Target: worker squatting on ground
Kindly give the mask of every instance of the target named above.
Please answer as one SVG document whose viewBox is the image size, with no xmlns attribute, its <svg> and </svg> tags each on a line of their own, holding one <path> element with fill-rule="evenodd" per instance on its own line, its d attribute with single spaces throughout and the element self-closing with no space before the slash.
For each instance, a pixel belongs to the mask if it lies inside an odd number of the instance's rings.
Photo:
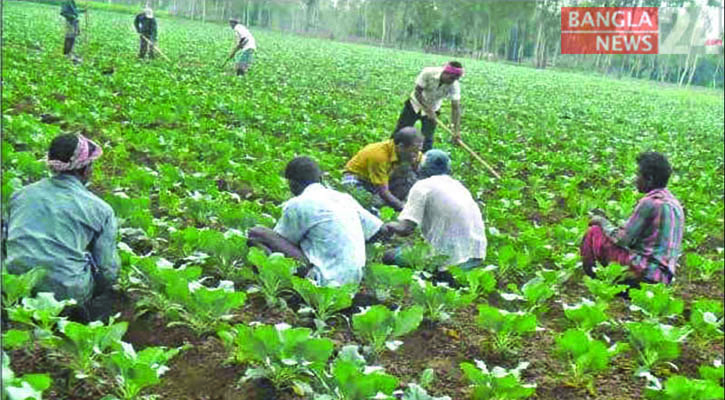
<svg viewBox="0 0 725 400">
<path fill-rule="evenodd" d="M 450 158 L 444 151 L 433 149 L 425 153 L 419 173 L 420 179 L 411 187 L 406 203 L 396 222 L 386 223 L 383 231 L 403 236 L 409 235 L 415 231 L 416 227 L 420 227 L 422 235 L 431 246 L 437 255 L 447 256 L 444 266 L 458 265 L 466 271 L 481 264 L 485 260 L 487 244 L 483 219 L 478 205 L 467 188 L 457 180 L 450 176 Z M 392 264 L 404 267 L 410 267 L 402 257 L 402 247 L 385 252 L 383 260 L 384 264 Z"/>
<path fill-rule="evenodd" d="M 581 244 L 580 252 L 585 273 L 592 277 L 596 276 L 594 269 L 596 262 L 606 266 L 609 262 L 615 262 L 625 266 L 629 266 L 631 275 L 625 282 L 632 287 L 638 287 L 640 282 L 651 283 L 659 282 L 669 284 L 675 276 L 677 262 L 680 257 L 684 225 L 684 214 L 680 203 L 667 188 L 672 169 L 665 156 L 655 152 L 644 152 L 637 156 L 638 172 L 635 184 L 639 192 L 644 193 L 624 227 L 618 229 L 602 215 L 594 215 L 589 222 L 590 227 Z"/>
<path fill-rule="evenodd" d="M 135 16 L 134 25 L 136 31 L 139 35 L 140 45 L 139 58 L 144 59 L 147 53 L 148 53 L 149 58 L 154 59 L 154 47 L 157 41 L 157 23 L 151 8 L 146 7 L 143 12 Z"/>
<path fill-rule="evenodd" d="M 80 30 L 78 18 L 80 13 L 86 12 L 86 10 L 78 8 L 74 0 L 67 0 L 62 3 L 60 15 L 66 19 L 66 27 L 64 45 L 63 54 L 74 62 L 78 62 L 83 61 L 75 55 L 73 51 L 76 38 L 80 35 Z"/>
<path fill-rule="evenodd" d="M 237 45 L 233 50 L 229 58 L 230 59 L 234 58 L 236 63 L 236 72 L 238 76 L 245 75 L 253 61 L 253 56 L 256 49 L 256 42 L 250 31 L 236 19 L 230 19 L 230 26 L 235 32 L 237 39 Z"/>
<path fill-rule="evenodd" d="M 414 90 L 405 102 L 394 132 L 398 131 L 404 127 L 414 126 L 415 122 L 421 119 L 421 130 L 424 137 L 423 152 L 430 150 L 433 146 L 435 128 L 437 124 L 436 120 L 444 98 L 449 98 L 451 102 L 451 119 L 453 123 L 454 142 L 460 140 L 461 90 L 459 80 L 463 75 L 463 68 L 461 64 L 452 60 L 443 67 L 427 67 L 417 76 Z"/>
<path fill-rule="evenodd" d="M 8 220 L 5 245 L 7 256 L 5 263 L 10 273 L 21 274 L 35 267 L 42 267 L 45 271 L 44 279 L 35 287 L 34 292 L 54 292 L 56 299 L 74 299 L 77 304 L 72 313 L 76 319 L 87 321 L 110 316 L 111 285 L 116 281 L 120 264 L 116 249 L 117 224 L 113 209 L 106 203 L 87 189 L 85 185 L 90 178 L 93 170 L 93 162 L 101 156 L 102 150 L 97 144 L 80 135 L 65 134 L 57 137 L 51 143 L 47 159 L 53 176 L 23 187 L 12 195 L 7 212 Z"/>
<path fill-rule="evenodd" d="M 322 286 L 334 286 L 361 282 L 366 259 L 365 243 L 376 235 L 384 223 L 362 207 L 352 196 L 326 188 L 321 183 L 322 172 L 316 162 L 307 157 L 297 157 L 288 163 L 285 170 L 285 175 L 292 193 L 295 197 L 284 203 L 281 217 L 273 230 L 265 227 L 254 227 L 248 231 L 248 242 L 272 252 L 279 252 L 308 264 L 312 267 L 306 275 Z"/>
<path fill-rule="evenodd" d="M 367 145 L 362 149 L 346 164 L 342 182 L 343 186 L 362 189 L 380 197 L 386 204 L 398 211 L 403 209 L 403 201 L 392 194 L 389 188 L 390 173 L 401 164 L 413 165 L 416 170 L 422 156 L 420 150 L 423 142 L 423 138 L 414 127 L 406 127 L 396 132 L 393 139 Z"/>
</svg>

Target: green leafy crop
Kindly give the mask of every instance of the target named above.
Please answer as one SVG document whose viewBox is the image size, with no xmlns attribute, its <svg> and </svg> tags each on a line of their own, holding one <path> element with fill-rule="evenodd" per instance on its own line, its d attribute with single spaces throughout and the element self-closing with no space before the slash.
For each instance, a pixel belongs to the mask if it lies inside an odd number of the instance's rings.
<svg viewBox="0 0 725 400">
<path fill-rule="evenodd" d="M 352 325 L 355 335 L 364 342 L 370 345 L 370 349 L 373 354 L 377 355 L 383 351 L 386 347 L 392 350 L 396 349 L 403 343 L 395 340 L 415 330 L 419 325 L 423 318 L 424 310 L 421 306 L 416 305 L 406 309 L 398 309 L 393 311 L 382 305 L 374 305 L 352 316 Z"/>
<path fill-rule="evenodd" d="M 471 398 L 474 400 L 508 400 L 523 399 L 531 397 L 536 392 L 536 385 L 522 383 L 520 376 L 520 372 L 529 366 L 529 362 L 521 362 L 517 367 L 509 370 L 496 366 L 490 372 L 485 363 L 479 360 L 475 360 L 475 365 L 467 362 L 461 363 L 461 369 L 473 388 L 473 392 Z"/>
<path fill-rule="evenodd" d="M 519 345 L 521 336 L 530 334 L 536 331 L 537 327 L 537 319 L 535 314 L 521 311 L 517 312 L 511 312 L 483 304 L 478 307 L 479 311 L 478 324 L 483 328 L 489 331 L 492 336 L 490 343 L 493 349 L 498 352 L 515 352 Z"/>
</svg>

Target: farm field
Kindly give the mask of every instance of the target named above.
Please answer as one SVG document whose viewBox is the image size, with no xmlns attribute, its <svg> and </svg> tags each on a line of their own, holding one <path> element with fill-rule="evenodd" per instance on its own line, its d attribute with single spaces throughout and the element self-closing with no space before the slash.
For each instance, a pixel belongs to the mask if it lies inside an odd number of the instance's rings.
<svg viewBox="0 0 725 400">
<path fill-rule="evenodd" d="M 3 2 L 2 200 L 4 207 L 13 191 L 50 174 L 43 160 L 53 136 L 79 131 L 104 147 L 89 188 L 112 206 L 120 223 L 119 251 L 123 260 L 116 310 L 120 314 L 111 325 L 68 325 L 58 320 L 63 305 L 47 298 L 23 299 L 24 282 L 3 273 L 3 384 L 43 390 L 42 399 L 723 399 L 724 100 L 722 91 L 684 90 L 634 80 L 617 80 L 464 59 L 462 138 L 503 176 L 499 181 L 448 140 L 439 127 L 436 145 L 451 153 L 454 172 L 479 202 L 487 228 L 489 268 L 456 275 L 457 289 L 435 284 L 422 242 L 409 255 L 416 265 L 415 272 L 379 265 L 384 250 L 394 244 L 370 244 L 366 274 L 360 288 L 321 289 L 291 275 L 294 262 L 246 247 L 245 231 L 255 225 L 273 226 L 290 194 L 282 172 L 289 159 L 302 154 L 315 158 L 326 173 L 325 183 L 337 187 L 345 162 L 367 143 L 388 139 L 415 78 L 423 66 L 442 65 L 448 58 L 252 30 L 259 47 L 249 74 L 241 80 L 221 65 L 234 43 L 229 26 L 159 17 L 159 48 L 172 60 L 141 61 L 137 57 L 138 36 L 132 30 L 133 15 L 92 9 L 88 39 L 79 36 L 76 50 L 85 62 L 75 66 L 62 57 L 63 26 L 58 7 L 20 1 Z M 641 150 L 663 151 L 674 167 L 669 187 L 686 209 L 684 253 L 672 288 L 646 287 L 629 301 L 583 277 L 577 252 L 592 209 L 600 208 L 614 221 L 624 223 L 639 198 L 634 186 L 636 157 Z M 654 389 L 658 385 L 698 394 L 695 398 Z M 391 209 L 383 209 L 383 219 L 395 218 Z M 9 367 L 16 377 L 5 383 Z"/>
</svg>

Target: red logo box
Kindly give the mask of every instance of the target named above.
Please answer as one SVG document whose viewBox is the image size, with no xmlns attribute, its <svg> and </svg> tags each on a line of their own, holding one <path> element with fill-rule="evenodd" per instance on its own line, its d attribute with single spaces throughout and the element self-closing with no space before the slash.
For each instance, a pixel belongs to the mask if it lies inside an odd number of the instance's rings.
<svg viewBox="0 0 725 400">
<path fill-rule="evenodd" d="M 658 7 L 561 7 L 561 54 L 657 54 L 659 41 L 658 24 Z"/>
</svg>

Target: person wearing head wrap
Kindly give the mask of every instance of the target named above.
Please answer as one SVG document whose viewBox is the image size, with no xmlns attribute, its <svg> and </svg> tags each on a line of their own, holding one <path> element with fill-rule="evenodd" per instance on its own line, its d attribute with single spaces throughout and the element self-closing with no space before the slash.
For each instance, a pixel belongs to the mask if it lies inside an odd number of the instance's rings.
<svg viewBox="0 0 725 400">
<path fill-rule="evenodd" d="M 66 19 L 66 27 L 64 45 L 63 54 L 75 62 L 80 62 L 80 59 L 73 52 L 73 50 L 76 38 L 80 33 L 80 29 L 78 19 L 80 13 L 86 12 L 86 10 L 78 8 L 74 0 L 65 0 L 61 5 L 61 10 L 60 14 Z"/>
<path fill-rule="evenodd" d="M 55 137 L 51 144 L 46 161 L 53 175 L 22 188 L 12 194 L 7 210 L 6 256 L 5 263 L 10 273 L 21 274 L 35 267 L 45 270 L 44 277 L 35 288 L 34 292 L 53 292 L 56 299 L 75 299 L 77 306 L 74 314 L 78 320 L 89 320 L 110 315 L 110 308 L 107 303 L 111 295 L 110 287 L 116 281 L 120 263 L 116 250 L 117 224 L 113 209 L 105 202 L 88 190 L 85 185 L 92 173 L 94 161 L 103 154 L 99 145 L 81 135 L 65 134 Z"/>
<path fill-rule="evenodd" d="M 233 50 L 228 59 L 235 58 L 236 64 L 236 70 L 238 77 L 246 74 L 253 60 L 253 55 L 256 49 L 256 42 L 250 31 L 236 19 L 233 18 L 229 20 L 230 26 L 235 33 L 237 40 L 237 45 Z"/>
<path fill-rule="evenodd" d="M 414 184 L 409 193 L 405 205 L 396 222 L 387 223 L 381 230 L 403 236 L 407 236 L 414 232 L 416 227 L 420 227 L 423 237 L 431 246 L 437 255 L 446 256 L 446 262 L 440 270 L 445 270 L 446 266 L 457 265 L 464 269 L 469 269 L 481 264 L 485 258 L 487 243 L 483 219 L 478 205 L 468 190 L 457 180 L 450 176 L 450 158 L 444 151 L 433 149 L 425 153 L 419 172 L 421 179 Z M 403 248 L 386 251 L 383 259 L 383 263 L 407 267 L 410 266 L 403 256 Z"/>
<path fill-rule="evenodd" d="M 460 118 L 461 112 L 460 105 L 461 93 L 459 80 L 463 75 L 463 67 L 459 62 L 451 61 L 440 67 L 428 67 L 423 69 L 416 79 L 414 90 L 405 102 L 394 132 L 398 132 L 401 128 L 415 125 L 416 121 L 421 120 L 421 131 L 425 138 L 423 152 L 430 150 L 433 146 L 436 119 L 443 99 L 447 98 L 451 100 L 451 118 L 453 122 L 454 142 L 460 141 Z"/>
<path fill-rule="evenodd" d="M 153 11 L 150 7 L 146 7 L 142 12 L 136 15 L 134 22 L 134 26 L 137 33 L 139 34 L 140 46 L 139 58 L 145 58 L 147 52 L 150 59 L 154 58 L 154 46 L 157 41 L 157 23 L 154 17 Z"/>
</svg>

